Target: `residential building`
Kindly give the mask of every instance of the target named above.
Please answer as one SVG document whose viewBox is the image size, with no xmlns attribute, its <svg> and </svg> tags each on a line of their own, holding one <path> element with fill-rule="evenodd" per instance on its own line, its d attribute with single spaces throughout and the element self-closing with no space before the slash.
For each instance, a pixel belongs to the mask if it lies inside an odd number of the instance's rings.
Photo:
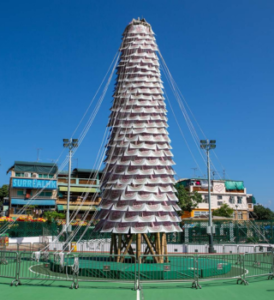
<svg viewBox="0 0 274 300">
<path fill-rule="evenodd" d="M 35 214 L 39 216 L 43 214 L 44 211 L 51 210 L 55 210 L 56 206 L 57 192 L 57 175 L 58 168 L 54 163 L 31 162 L 19 161 L 15 161 L 14 165 L 7 171 L 7 173 L 11 172 L 9 188 L 9 216 L 16 216 L 20 211 L 20 214 L 25 214 L 28 212 L 24 208 L 25 205 L 31 205 Z"/>
<path fill-rule="evenodd" d="M 80 220 L 87 210 L 89 213 L 87 219 L 90 219 L 93 214 L 93 212 L 97 210 L 101 200 L 100 195 L 100 180 L 102 175 L 102 171 L 100 171 L 89 169 L 79 169 L 77 168 L 72 171 L 71 175 L 70 188 L 70 203 L 69 207 L 70 213 L 77 212 L 76 218 Z M 58 191 L 57 210 L 60 212 L 67 212 L 68 181 L 68 172 L 60 172 L 58 175 Z"/>
<path fill-rule="evenodd" d="M 227 180 L 211 180 L 210 188 L 211 192 L 211 207 L 213 211 L 221 207 L 222 204 L 228 204 L 234 211 L 233 219 L 240 220 L 249 220 L 249 213 L 253 211 L 253 204 L 255 204 L 255 198 L 251 194 L 247 194 L 247 192 L 243 181 Z M 190 212 L 184 212 L 182 218 L 196 217 L 209 214 L 208 203 L 208 179 L 192 178 L 190 179 L 181 179 L 177 181 L 177 184 L 183 185 L 190 193 L 196 192 L 202 195 L 203 203 L 198 204 L 198 207 Z"/>
</svg>

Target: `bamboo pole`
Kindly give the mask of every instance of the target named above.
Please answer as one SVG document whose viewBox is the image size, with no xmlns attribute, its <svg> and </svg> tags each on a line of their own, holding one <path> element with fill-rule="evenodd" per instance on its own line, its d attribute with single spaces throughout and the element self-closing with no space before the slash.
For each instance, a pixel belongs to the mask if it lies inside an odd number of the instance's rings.
<svg viewBox="0 0 274 300">
<path fill-rule="evenodd" d="M 117 247 L 117 240 L 116 236 L 118 235 L 114 234 L 113 236 L 114 240 L 114 254 L 117 255 L 118 254 Z"/>
<path fill-rule="evenodd" d="M 161 237 L 159 231 L 156 235 L 157 243 L 156 242 L 157 252 L 159 256 L 160 254 L 159 258 L 159 262 L 162 263 L 162 258 L 161 254 L 162 256 L 161 241 Z"/>
<path fill-rule="evenodd" d="M 127 254 L 130 247 L 133 239 L 133 235 L 131 235 L 130 239 L 129 239 L 125 250 L 123 254 L 123 256 L 120 261 L 121 262 L 125 261 L 124 260 L 124 256 Z"/>
<path fill-rule="evenodd" d="M 136 239 L 136 258 L 138 262 L 141 255 L 141 234 L 137 234 Z"/>
<path fill-rule="evenodd" d="M 110 251 L 110 256 L 113 252 L 113 244 L 114 240 L 113 237 L 113 233 L 111 236 L 111 240 Z"/>
<path fill-rule="evenodd" d="M 148 246 L 152 255 L 153 255 L 155 262 L 159 263 L 158 262 L 158 257 L 155 256 L 155 253 L 149 240 L 149 239 L 146 234 L 143 234 L 143 235 Z"/>
<path fill-rule="evenodd" d="M 117 248 L 118 252 L 117 261 L 118 263 L 120 261 L 121 249 L 122 240 L 122 236 L 120 233 L 118 236 L 118 250 Z"/>
<path fill-rule="evenodd" d="M 165 258 L 166 253 L 167 255 L 166 250 L 166 233 L 163 233 L 162 238 L 162 248 L 163 262 L 168 258 Z"/>
</svg>

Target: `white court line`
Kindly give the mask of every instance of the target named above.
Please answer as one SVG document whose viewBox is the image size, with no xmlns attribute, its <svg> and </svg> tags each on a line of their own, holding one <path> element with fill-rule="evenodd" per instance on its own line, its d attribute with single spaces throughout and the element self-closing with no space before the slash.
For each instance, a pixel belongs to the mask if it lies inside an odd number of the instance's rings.
<svg viewBox="0 0 274 300">
<path fill-rule="evenodd" d="M 140 291 L 141 290 L 137 289 L 137 296 L 136 294 L 137 298 L 135 299 L 140 300 Z"/>
<path fill-rule="evenodd" d="M 66 281 L 66 279 L 69 279 L 69 277 L 61 277 L 53 276 L 46 274 L 36 272 L 30 269 L 33 267 L 44 265 L 45 264 L 36 264 L 38 265 L 34 265 L 29 267 L 29 271 L 35 274 L 47 276 L 51 278 L 63 279 L 61 280 Z M 45 279 L 46 281 L 46 278 L 39 278 L 41 279 Z"/>
</svg>

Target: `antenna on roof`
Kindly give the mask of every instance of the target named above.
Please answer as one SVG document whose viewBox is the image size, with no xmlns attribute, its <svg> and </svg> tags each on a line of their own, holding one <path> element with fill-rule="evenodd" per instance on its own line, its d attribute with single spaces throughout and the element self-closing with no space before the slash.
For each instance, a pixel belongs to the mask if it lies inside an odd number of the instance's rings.
<svg viewBox="0 0 274 300">
<path fill-rule="evenodd" d="M 214 181 L 214 176 L 216 175 L 216 171 L 214 170 L 212 170 L 212 178 Z"/>
<path fill-rule="evenodd" d="M 195 167 L 190 169 L 194 170 L 193 171 L 193 177 L 196 178 L 196 172 L 197 168 Z"/>
<path fill-rule="evenodd" d="M 225 169 L 223 169 L 223 179 L 225 179 Z"/>
<path fill-rule="evenodd" d="M 78 170 L 78 158 L 73 158 L 71 159 L 76 161 L 76 167 Z"/>
<path fill-rule="evenodd" d="M 42 148 L 37 148 L 37 162 L 39 162 L 39 157 L 40 159 L 39 154 L 40 156 L 40 150 L 42 150 Z"/>
<path fill-rule="evenodd" d="M 51 162 L 56 164 L 58 160 L 59 159 L 54 159 L 48 158 L 49 162 L 50 160 Z"/>
</svg>

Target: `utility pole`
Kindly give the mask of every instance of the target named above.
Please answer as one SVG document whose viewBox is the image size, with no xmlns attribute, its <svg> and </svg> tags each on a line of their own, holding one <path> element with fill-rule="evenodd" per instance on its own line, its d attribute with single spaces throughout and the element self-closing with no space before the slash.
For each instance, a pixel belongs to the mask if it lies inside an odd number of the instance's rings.
<svg viewBox="0 0 274 300">
<path fill-rule="evenodd" d="M 70 215 L 69 211 L 70 197 L 70 193 L 71 175 L 71 162 L 73 149 L 78 147 L 78 139 L 63 139 L 63 145 L 64 147 L 69 149 L 69 157 L 68 176 L 68 181 L 67 198 L 67 202 L 66 221 L 66 242 L 68 242 L 69 232 L 71 231 L 70 228 Z"/>
<path fill-rule="evenodd" d="M 215 230 L 215 228 L 213 228 L 212 216 L 211 205 L 211 190 L 210 171 L 210 160 L 209 151 L 216 148 L 216 140 L 201 140 L 200 143 L 200 147 L 205 150 L 206 150 L 207 156 L 207 167 L 208 187 L 208 194 L 209 214 L 209 219 L 207 231 L 209 238 L 209 253 L 214 253 L 213 239 L 213 235 Z"/>
</svg>

